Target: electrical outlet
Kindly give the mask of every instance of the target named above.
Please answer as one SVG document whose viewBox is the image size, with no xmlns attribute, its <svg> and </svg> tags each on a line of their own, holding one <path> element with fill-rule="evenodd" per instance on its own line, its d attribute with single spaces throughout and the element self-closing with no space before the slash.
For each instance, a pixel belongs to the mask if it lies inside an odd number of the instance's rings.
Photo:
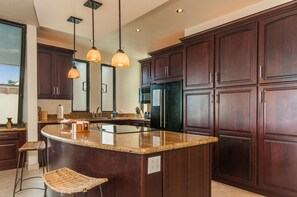
<svg viewBox="0 0 297 197">
<path fill-rule="evenodd" d="M 149 157 L 148 160 L 148 172 L 146 173 L 150 174 L 158 172 L 162 171 L 161 170 L 161 155 L 159 156 Z"/>
</svg>

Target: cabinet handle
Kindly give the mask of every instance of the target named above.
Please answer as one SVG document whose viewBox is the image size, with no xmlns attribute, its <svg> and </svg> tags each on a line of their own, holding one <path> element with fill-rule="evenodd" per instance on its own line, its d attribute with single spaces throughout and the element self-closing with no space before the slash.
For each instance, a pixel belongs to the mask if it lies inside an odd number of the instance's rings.
<svg viewBox="0 0 297 197">
<path fill-rule="evenodd" d="M 165 130 L 166 124 L 166 90 L 164 90 L 164 95 L 163 93 L 164 98 L 163 96 L 164 100 L 164 110 L 163 114 L 164 116 L 163 127 Z"/>
<path fill-rule="evenodd" d="M 217 96 L 217 101 L 215 102 L 220 103 L 220 95 L 219 94 L 215 95 Z"/>
<path fill-rule="evenodd" d="M 215 97 L 214 99 L 214 95 L 210 95 L 211 104 L 212 102 L 213 104 Z"/>
<path fill-rule="evenodd" d="M 54 86 L 53 89 L 53 94 L 56 95 L 56 90 Z"/>
<path fill-rule="evenodd" d="M 169 75 L 169 69 L 168 68 L 170 67 L 166 66 L 167 73 L 166 71 L 167 75 Z"/>
<path fill-rule="evenodd" d="M 218 84 L 220 80 L 219 76 L 220 77 L 219 73 L 217 72 L 215 72 L 216 77 L 216 81 Z"/>
<path fill-rule="evenodd" d="M 166 66 L 164 67 L 165 71 L 165 75 L 167 75 L 167 68 L 166 70 L 167 67 Z"/>
<path fill-rule="evenodd" d="M 262 91 L 259 91 L 259 97 L 258 95 L 259 103 L 262 103 Z"/>
<path fill-rule="evenodd" d="M 57 95 L 60 95 L 59 87 L 55 87 L 57 88 L 56 93 L 57 91 Z"/>
<path fill-rule="evenodd" d="M 162 118 L 163 112 L 162 113 L 163 109 L 162 96 L 162 90 L 160 90 L 160 128 L 162 128 L 162 122 L 163 124 L 162 120 L 163 116 Z"/>
<path fill-rule="evenodd" d="M 259 68 L 259 78 L 262 78 L 262 65 L 260 65 Z"/>
<path fill-rule="evenodd" d="M 211 72 L 210 75 L 210 83 L 213 83 L 213 76 Z"/>
</svg>

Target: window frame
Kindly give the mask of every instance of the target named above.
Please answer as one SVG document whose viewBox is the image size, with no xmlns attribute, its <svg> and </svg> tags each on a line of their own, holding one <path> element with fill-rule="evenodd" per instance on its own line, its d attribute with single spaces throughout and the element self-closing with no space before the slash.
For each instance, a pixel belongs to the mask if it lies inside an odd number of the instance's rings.
<svg viewBox="0 0 297 197">
<path fill-rule="evenodd" d="M 90 108 L 90 71 L 89 73 L 90 66 L 90 62 L 85 60 L 79 59 L 75 59 L 76 62 L 81 62 L 86 63 L 86 69 L 87 77 L 86 75 L 87 85 L 87 96 L 86 100 L 87 104 L 86 102 L 87 107 L 86 111 L 82 111 L 76 110 L 73 109 L 73 95 L 72 97 L 71 108 L 72 112 L 89 112 Z M 72 79 L 72 88 L 74 87 L 73 84 L 73 83 L 75 79 Z M 73 88 L 72 91 L 73 93 Z"/>
<path fill-rule="evenodd" d="M 116 111 L 116 72 L 115 67 L 112 66 L 107 64 L 101 64 L 101 70 L 100 68 L 101 76 L 100 74 L 101 78 L 100 90 L 101 96 L 101 110 L 104 112 L 111 112 Z M 102 68 L 103 66 L 113 68 L 113 111 L 105 111 L 103 110 L 102 101 L 103 100 L 102 97 Z"/>
<path fill-rule="evenodd" d="M 24 88 L 25 69 L 25 60 L 26 48 L 26 44 L 27 26 L 24 24 L 19 23 L 3 19 L 0 18 L 0 24 L 3 24 L 12 26 L 16 27 L 21 28 L 22 33 L 21 51 L 20 70 L 19 86 L 18 101 L 18 115 L 17 126 L 21 126 L 23 121 L 22 119 L 23 117 L 23 106 Z M 1 126 L 5 125 L 5 123 L 0 123 L 0 127 Z"/>
</svg>

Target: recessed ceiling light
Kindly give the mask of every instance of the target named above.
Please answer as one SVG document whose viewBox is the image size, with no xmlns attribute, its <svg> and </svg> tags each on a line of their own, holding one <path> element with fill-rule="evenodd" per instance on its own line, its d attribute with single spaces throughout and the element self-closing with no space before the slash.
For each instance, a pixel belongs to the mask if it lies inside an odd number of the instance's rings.
<svg viewBox="0 0 297 197">
<path fill-rule="evenodd" d="M 181 13 L 185 11 L 184 10 L 180 8 L 176 10 L 177 13 Z"/>
<path fill-rule="evenodd" d="M 136 33 L 137 32 L 143 31 L 142 30 L 138 28 L 139 29 L 135 29 Z"/>
</svg>

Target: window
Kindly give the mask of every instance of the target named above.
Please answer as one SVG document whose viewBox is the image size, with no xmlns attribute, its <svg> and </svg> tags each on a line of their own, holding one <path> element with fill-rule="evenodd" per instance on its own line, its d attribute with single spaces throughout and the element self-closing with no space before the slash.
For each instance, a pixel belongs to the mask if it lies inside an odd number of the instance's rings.
<svg viewBox="0 0 297 197">
<path fill-rule="evenodd" d="M 7 118 L 12 118 L 13 124 L 17 123 L 20 124 L 22 120 L 23 93 L 24 66 L 25 52 L 25 38 L 26 26 L 24 25 L 15 23 L 0 19 L 0 113 L 0 124 L 4 124 L 7 122 Z"/>
<path fill-rule="evenodd" d="M 72 107 L 72 111 L 84 111 L 88 112 L 89 110 L 89 62 L 81 60 L 76 59 L 76 63 L 75 64 L 77 68 L 80 72 L 80 78 L 76 79 L 73 79 L 73 94 Z"/>
<path fill-rule="evenodd" d="M 102 64 L 101 69 L 101 105 L 102 111 L 115 111 L 115 68 L 111 66 Z"/>
</svg>

